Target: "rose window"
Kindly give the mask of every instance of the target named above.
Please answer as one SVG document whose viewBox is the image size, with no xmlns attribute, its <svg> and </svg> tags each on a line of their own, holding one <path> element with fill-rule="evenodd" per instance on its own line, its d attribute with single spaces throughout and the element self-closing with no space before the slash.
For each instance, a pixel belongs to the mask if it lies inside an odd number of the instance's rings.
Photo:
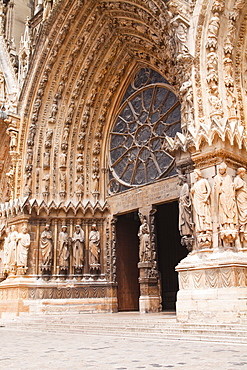
<svg viewBox="0 0 247 370">
<path fill-rule="evenodd" d="M 114 193 L 128 189 L 128 188 L 150 183 L 165 176 L 170 176 L 174 174 L 174 158 L 165 149 L 164 140 L 165 136 L 174 137 L 181 127 L 180 114 L 180 104 L 172 88 L 164 78 L 158 73 L 148 68 L 141 68 L 134 77 L 128 88 L 123 100 L 110 136 L 110 175 L 109 192 Z"/>
</svg>

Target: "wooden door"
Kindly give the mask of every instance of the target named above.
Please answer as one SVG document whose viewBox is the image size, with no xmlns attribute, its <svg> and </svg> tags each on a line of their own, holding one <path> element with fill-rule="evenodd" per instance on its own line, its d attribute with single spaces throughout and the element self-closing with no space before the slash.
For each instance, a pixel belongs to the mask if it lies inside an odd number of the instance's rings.
<svg viewBox="0 0 247 370">
<path fill-rule="evenodd" d="M 118 295 L 118 311 L 132 311 L 139 310 L 139 298 L 140 292 L 138 279 L 139 275 L 138 266 L 137 266 L 139 259 L 139 241 L 137 236 L 140 222 L 133 212 L 127 215 L 119 216 L 116 226 L 116 247 L 117 269 Z"/>
</svg>

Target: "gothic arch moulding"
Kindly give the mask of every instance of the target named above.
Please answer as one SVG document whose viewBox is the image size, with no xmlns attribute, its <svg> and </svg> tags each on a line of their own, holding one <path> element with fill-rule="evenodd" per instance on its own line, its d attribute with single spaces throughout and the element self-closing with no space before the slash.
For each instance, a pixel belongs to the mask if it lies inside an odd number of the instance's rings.
<svg viewBox="0 0 247 370">
<path fill-rule="evenodd" d="M 188 48 L 182 46 L 175 33 L 171 14 L 163 1 L 118 1 L 106 2 L 93 0 L 88 2 L 78 1 L 62 1 L 55 4 L 48 18 L 43 24 L 30 65 L 31 72 L 25 83 L 22 91 L 20 108 L 22 117 L 19 150 L 23 160 L 18 165 L 16 171 L 16 181 L 22 185 L 17 196 L 27 196 L 49 202 L 63 202 L 69 199 L 75 202 L 85 199 L 96 201 L 103 198 L 106 194 L 103 174 L 105 170 L 105 142 L 109 124 L 118 98 L 130 71 L 139 63 L 150 67 L 159 72 L 174 89 L 178 92 L 181 85 L 181 81 L 176 62 L 179 53 L 188 54 Z"/>
</svg>

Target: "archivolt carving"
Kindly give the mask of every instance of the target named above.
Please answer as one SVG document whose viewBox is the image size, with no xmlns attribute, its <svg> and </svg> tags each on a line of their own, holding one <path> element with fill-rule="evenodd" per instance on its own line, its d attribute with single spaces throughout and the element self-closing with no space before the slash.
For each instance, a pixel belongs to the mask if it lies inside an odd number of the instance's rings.
<svg viewBox="0 0 247 370">
<path fill-rule="evenodd" d="M 78 201 L 83 197 L 95 196 L 95 203 L 100 196 L 102 177 L 100 178 L 100 167 L 104 165 L 101 160 L 101 152 L 105 145 L 105 134 L 109 117 L 112 113 L 109 108 L 111 103 L 127 79 L 127 71 L 131 70 L 135 61 L 142 61 L 159 69 L 167 76 L 178 91 L 181 86 L 181 96 L 184 106 L 184 121 L 193 122 L 193 88 L 190 75 L 183 75 L 180 82 L 176 76 L 177 67 L 173 62 L 175 55 L 188 54 L 187 37 L 188 24 L 184 19 L 178 17 L 179 11 L 169 13 L 163 1 L 143 1 L 141 5 L 139 1 L 123 2 L 100 2 L 90 1 L 82 6 L 82 2 L 57 2 L 45 21 L 42 35 L 48 39 L 45 47 L 39 51 L 41 57 L 35 56 L 39 61 L 32 76 L 33 80 L 25 88 L 23 95 L 27 102 L 25 114 L 30 122 L 27 148 L 23 139 L 21 150 L 26 160 L 25 168 L 26 188 L 25 194 L 32 196 L 31 191 L 36 194 L 49 193 L 49 202 L 55 194 L 55 190 L 60 180 L 60 193 L 66 193 Z M 181 146 L 185 149 L 187 138 L 181 134 L 165 145 L 172 147 Z M 45 137 L 46 130 L 54 129 L 50 148 Z M 32 166 L 39 168 L 36 177 L 32 179 L 29 175 Z M 49 192 L 43 179 L 49 178 Z M 176 18 L 176 22 L 170 27 L 170 18 Z M 38 146 L 36 152 L 32 151 L 36 140 Z M 184 18 L 187 9 L 180 10 Z M 77 162 L 84 154 L 84 162 Z M 61 18 L 54 15 L 61 13 Z M 99 160 L 96 167 L 95 159 Z"/>
<path fill-rule="evenodd" d="M 243 40 L 243 35 L 246 26 L 243 21 L 241 28 L 239 25 L 244 14 L 243 9 L 245 3 L 242 1 L 232 1 L 229 5 L 228 10 L 224 8 L 225 4 L 224 1 L 212 1 L 211 13 L 209 10 L 210 4 L 204 1 L 201 7 L 201 12 L 199 16 L 197 25 L 195 57 L 194 61 L 195 71 L 195 79 L 197 90 L 197 98 L 195 102 L 198 107 L 198 120 L 195 129 L 189 127 L 187 141 L 191 138 L 189 145 L 194 146 L 199 149 L 202 142 L 206 142 L 211 146 L 216 132 L 223 142 L 228 138 L 232 146 L 235 141 L 240 148 L 247 143 L 243 125 L 244 119 L 243 98 L 241 88 L 241 71 Z M 205 63 L 204 55 L 205 55 L 207 64 L 207 90 L 204 91 L 205 84 L 201 81 Z M 219 81 L 224 80 L 225 90 L 219 89 Z M 207 95 L 210 108 L 209 115 L 204 111 L 208 105 L 206 99 Z M 219 63 L 224 65 L 224 74 L 222 74 L 222 69 L 218 70 Z M 224 44 L 219 39 L 224 33 Z M 207 29 L 207 35 L 202 31 Z M 181 136 L 180 141 L 186 141 Z M 206 47 L 206 54 L 202 49 Z M 200 63 L 202 63 L 202 69 L 200 70 Z M 224 20 L 228 17 L 228 23 Z M 235 69 L 235 75 L 232 73 Z"/>
</svg>

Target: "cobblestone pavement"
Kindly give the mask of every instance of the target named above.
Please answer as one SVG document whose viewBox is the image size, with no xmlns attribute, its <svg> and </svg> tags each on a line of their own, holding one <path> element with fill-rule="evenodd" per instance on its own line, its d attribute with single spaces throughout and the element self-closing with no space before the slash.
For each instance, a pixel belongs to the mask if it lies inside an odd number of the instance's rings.
<svg viewBox="0 0 247 370">
<path fill-rule="evenodd" d="M 121 338 L 121 332 L 118 336 L 91 335 L 80 333 L 57 333 L 12 328 L 0 327 L 0 369 L 14 369 L 18 370 L 27 369 L 45 369 L 58 370 L 67 369 L 120 370 L 127 369 L 131 370 L 138 369 L 162 369 L 211 370 L 228 370 L 247 369 L 247 345 L 209 343 L 203 342 L 191 342 L 180 340 L 170 340 Z"/>
</svg>

